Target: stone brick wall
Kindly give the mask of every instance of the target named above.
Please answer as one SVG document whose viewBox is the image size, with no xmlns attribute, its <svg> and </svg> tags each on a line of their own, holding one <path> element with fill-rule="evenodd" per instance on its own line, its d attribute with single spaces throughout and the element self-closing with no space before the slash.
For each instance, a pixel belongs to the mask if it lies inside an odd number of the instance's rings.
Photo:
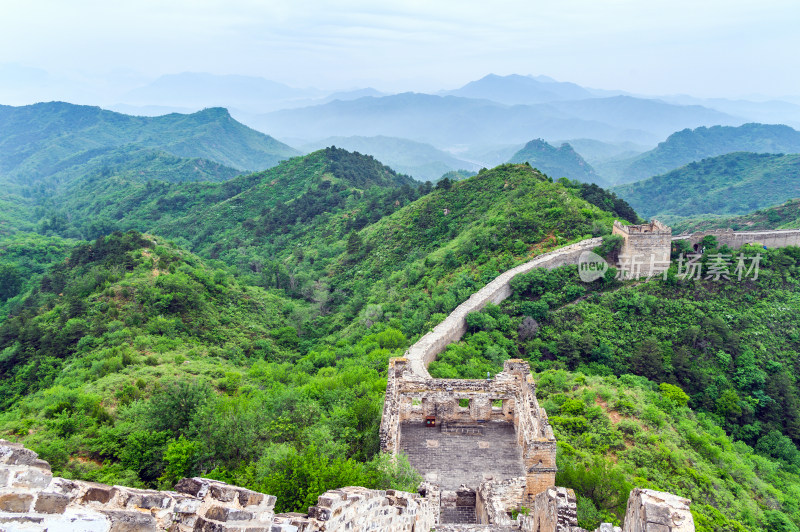
<svg viewBox="0 0 800 532">
<path fill-rule="evenodd" d="M 481 484 L 477 490 L 476 513 L 478 524 L 491 524 L 503 526 L 517 526 L 517 522 L 511 519 L 509 512 L 515 510 L 519 511 L 523 500 L 523 496 L 526 486 L 526 481 L 525 477 L 498 481 L 488 481 Z"/>
<path fill-rule="evenodd" d="M 612 234 L 623 236 L 623 244 L 620 254 L 620 261 L 624 264 L 630 264 L 631 259 L 640 265 L 636 269 L 641 275 L 646 276 L 652 272 L 664 271 L 652 268 L 651 260 L 655 261 L 655 267 L 661 266 L 666 267 L 670 257 L 672 236 L 671 229 L 657 220 L 653 221 L 647 224 L 637 225 L 623 225 L 618 221 L 614 222 Z"/>
<path fill-rule="evenodd" d="M 592 238 L 570 245 L 542 255 L 528 262 L 503 273 L 474 294 L 466 301 L 460 305 L 444 320 L 407 350 L 404 356 L 408 360 L 412 371 L 419 376 L 430 378 L 427 367 L 450 343 L 458 341 L 466 332 L 465 317 L 471 312 L 480 310 L 489 303 L 499 303 L 511 295 L 509 282 L 517 275 L 529 272 L 535 268 L 541 267 L 550 269 L 569 264 L 577 264 L 581 252 L 594 249 L 602 243 L 602 238 Z"/>
<path fill-rule="evenodd" d="M 672 240 L 687 240 L 693 245 L 699 245 L 703 238 L 710 235 L 715 237 L 720 244 L 724 244 L 733 249 L 737 249 L 746 244 L 751 244 L 771 248 L 791 246 L 800 246 L 800 230 L 795 229 L 764 231 L 744 231 L 740 232 L 729 229 L 717 230 L 696 232 L 691 234 L 683 234 L 672 238 Z"/>
<path fill-rule="evenodd" d="M 296 532 L 335 531 L 364 532 L 373 531 L 406 532 L 431 530 L 436 524 L 439 513 L 438 492 L 435 487 L 422 486 L 427 496 L 390 490 L 382 491 L 356 487 L 348 487 L 325 492 L 307 514 L 274 514 L 275 497 L 209 479 L 189 478 L 181 480 L 172 491 L 145 490 L 64 479 L 52 476 L 49 464 L 39 459 L 36 453 L 17 444 L 0 439 L 0 530 L 7 532 L 46 530 L 50 532 L 150 532 L 167 530 L 171 532 Z"/>
<path fill-rule="evenodd" d="M 651 490 L 635 488 L 631 493 L 628 500 L 623 528 L 623 532 L 694 532 L 695 528 L 693 517 L 690 511 L 690 500 L 668 493 Z"/>
<path fill-rule="evenodd" d="M 405 358 L 398 358 L 390 361 L 380 434 L 383 452 L 398 453 L 401 423 L 411 421 L 423 423 L 427 416 L 435 416 L 436 424 L 457 423 L 478 423 L 490 421 L 511 421 L 514 425 L 526 472 L 525 500 L 530 501 L 538 493 L 555 485 L 556 463 L 556 441 L 545 411 L 539 405 L 535 393 L 535 385 L 527 362 L 514 359 L 505 362 L 503 371 L 490 380 L 437 379 L 423 377 L 413 372 Z M 469 400 L 469 407 L 459 407 L 459 399 Z M 502 408 L 493 408 L 492 401 L 502 401 Z M 491 473 L 491 464 L 486 464 L 486 472 Z"/>
<path fill-rule="evenodd" d="M 583 530 L 577 526 L 577 511 L 576 498 L 573 490 L 560 487 L 554 487 L 546 490 L 535 497 L 527 515 L 519 515 L 520 530 L 524 532 L 578 532 Z"/>
</svg>

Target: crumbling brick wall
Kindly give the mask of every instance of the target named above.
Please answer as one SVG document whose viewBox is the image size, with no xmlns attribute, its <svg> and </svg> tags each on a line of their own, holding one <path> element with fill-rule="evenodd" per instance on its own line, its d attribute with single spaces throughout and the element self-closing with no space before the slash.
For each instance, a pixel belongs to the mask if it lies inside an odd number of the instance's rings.
<svg viewBox="0 0 800 532">
<path fill-rule="evenodd" d="M 331 532 L 336 531 L 363 532 L 380 531 L 397 532 L 428 531 L 437 523 L 439 508 L 438 492 L 434 487 L 426 488 L 426 496 L 391 490 L 384 491 L 355 487 L 347 487 L 325 492 L 307 514 L 274 514 L 276 497 L 204 478 L 189 478 L 181 480 L 172 491 L 143 490 L 53 477 L 48 463 L 39 459 L 36 453 L 18 444 L 0 440 L 0 531 L 11 532 L 35 530 L 97 532 L 152 532 L 168 530 L 172 532 Z"/>
</svg>

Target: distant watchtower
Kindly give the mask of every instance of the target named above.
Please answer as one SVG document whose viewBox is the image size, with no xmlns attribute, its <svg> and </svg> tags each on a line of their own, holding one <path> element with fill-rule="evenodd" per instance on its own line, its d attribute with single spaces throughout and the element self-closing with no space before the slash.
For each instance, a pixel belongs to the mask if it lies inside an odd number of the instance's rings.
<svg viewBox="0 0 800 532">
<path fill-rule="evenodd" d="M 639 225 L 623 225 L 618 221 L 614 221 L 612 233 L 623 237 L 623 245 L 619 257 L 624 265 L 627 260 L 628 264 L 635 263 L 637 269 L 643 277 L 661 272 L 670 259 L 671 243 L 671 228 L 654 219 L 650 223 Z"/>
</svg>

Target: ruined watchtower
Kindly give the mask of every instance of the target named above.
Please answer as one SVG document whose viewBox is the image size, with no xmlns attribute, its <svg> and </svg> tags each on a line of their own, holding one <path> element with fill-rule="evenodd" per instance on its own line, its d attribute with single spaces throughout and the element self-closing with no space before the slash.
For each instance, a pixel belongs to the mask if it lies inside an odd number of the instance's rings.
<svg viewBox="0 0 800 532">
<path fill-rule="evenodd" d="M 556 441 L 545 412 L 539 405 L 535 395 L 535 385 L 527 362 L 514 359 L 505 362 L 503 371 L 490 379 L 473 380 L 424 378 L 410 371 L 405 358 L 394 358 L 390 362 L 381 430 L 382 451 L 392 453 L 405 452 L 416 469 L 425 475 L 427 481 L 441 487 L 443 512 L 447 493 L 451 492 L 455 498 L 462 486 L 474 491 L 485 481 L 524 478 L 521 500 L 530 505 L 536 495 L 555 485 L 556 463 Z"/>
<path fill-rule="evenodd" d="M 671 228 L 654 219 L 650 223 L 638 225 L 622 225 L 619 221 L 615 221 L 613 225 L 612 234 L 622 236 L 623 244 L 620 254 L 620 260 L 624 267 L 636 272 L 642 276 L 654 275 L 662 271 L 669 263 L 672 237 Z"/>
</svg>

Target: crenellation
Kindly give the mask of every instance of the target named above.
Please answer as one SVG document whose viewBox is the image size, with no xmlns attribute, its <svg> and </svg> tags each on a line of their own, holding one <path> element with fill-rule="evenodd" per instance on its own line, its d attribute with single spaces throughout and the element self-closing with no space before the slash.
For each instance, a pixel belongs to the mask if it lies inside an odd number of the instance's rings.
<svg viewBox="0 0 800 532">
<path fill-rule="evenodd" d="M 791 246 L 800 246 L 800 229 L 769 230 L 763 231 L 734 231 L 730 229 L 719 229 L 690 233 L 686 233 L 673 237 L 671 241 L 687 240 L 695 252 L 701 252 L 702 240 L 707 236 L 714 236 L 720 245 L 725 245 L 732 249 L 738 249 L 745 245 L 754 245 L 759 247 L 772 248 Z"/>
</svg>

